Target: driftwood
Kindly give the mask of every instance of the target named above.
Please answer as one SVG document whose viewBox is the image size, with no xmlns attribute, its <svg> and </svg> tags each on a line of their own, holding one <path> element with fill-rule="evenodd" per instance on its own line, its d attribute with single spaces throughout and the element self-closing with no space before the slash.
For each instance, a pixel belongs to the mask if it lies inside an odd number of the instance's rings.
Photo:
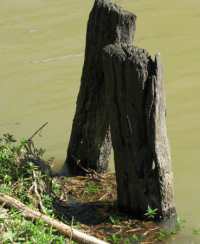
<svg viewBox="0 0 200 244">
<path fill-rule="evenodd" d="M 138 218 L 143 218 L 146 211 L 149 205 L 153 209 L 158 209 L 157 218 L 166 218 L 176 215 L 173 197 L 173 175 L 171 166 L 170 149 L 166 131 L 166 121 L 165 117 L 166 113 L 165 95 L 163 81 L 163 75 L 161 57 L 157 54 L 154 63 L 146 50 L 132 45 L 122 44 L 114 44 L 105 47 L 103 57 L 104 70 L 106 81 L 106 97 L 108 110 L 110 118 L 111 134 L 114 153 L 115 164 L 119 206 L 120 210 Z"/>
<path fill-rule="evenodd" d="M 4 207 L 5 206 L 11 208 L 11 207 L 15 208 L 20 211 L 23 217 L 29 220 L 40 219 L 44 220 L 48 225 L 52 226 L 58 230 L 60 232 L 66 235 L 68 238 L 81 243 L 94 244 L 106 244 L 107 242 L 102 241 L 94 237 L 88 235 L 77 230 L 61 222 L 41 213 L 26 206 L 21 202 L 13 198 L 2 193 L 0 193 L 0 203 L 5 203 Z"/>
<path fill-rule="evenodd" d="M 76 111 L 74 118 L 70 140 L 68 148 L 66 161 L 71 175 L 78 174 L 82 172 L 81 168 L 76 163 L 78 160 L 84 168 L 90 168 L 95 170 L 98 172 L 103 172 L 107 170 L 109 160 L 112 146 L 111 143 L 108 114 L 105 101 L 105 82 L 102 63 L 102 51 L 105 46 L 109 44 L 121 42 L 131 44 L 134 37 L 136 16 L 134 14 L 124 10 L 118 5 L 108 0 L 95 0 L 93 8 L 91 11 L 88 22 L 87 29 L 85 56 L 84 64 L 82 73 L 80 90 L 78 95 Z"/>
</svg>

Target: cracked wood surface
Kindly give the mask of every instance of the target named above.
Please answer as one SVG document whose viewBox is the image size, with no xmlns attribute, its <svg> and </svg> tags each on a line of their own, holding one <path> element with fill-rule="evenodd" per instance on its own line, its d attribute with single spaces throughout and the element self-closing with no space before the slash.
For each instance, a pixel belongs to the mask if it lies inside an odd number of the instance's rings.
<svg viewBox="0 0 200 244">
<path fill-rule="evenodd" d="M 137 218 L 144 218 L 144 213 L 147 211 L 148 205 L 153 209 L 158 208 L 158 218 L 167 218 L 176 215 L 176 212 L 173 199 L 173 175 L 171 165 L 170 149 L 167 137 L 165 114 L 166 109 L 161 58 L 159 54 L 157 54 L 154 62 L 146 50 L 132 45 L 122 44 L 115 44 L 104 47 L 104 69 L 106 80 L 106 98 L 108 110 L 110 117 L 111 134 L 114 154 L 118 195 L 118 202 L 121 210 Z"/>
</svg>

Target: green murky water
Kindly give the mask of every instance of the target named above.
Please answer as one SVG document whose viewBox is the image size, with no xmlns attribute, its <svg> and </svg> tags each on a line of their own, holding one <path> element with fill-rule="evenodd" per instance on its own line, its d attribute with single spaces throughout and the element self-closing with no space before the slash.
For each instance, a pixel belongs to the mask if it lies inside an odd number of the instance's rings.
<svg viewBox="0 0 200 244">
<path fill-rule="evenodd" d="M 85 35 L 88 16 L 93 4 L 93 0 L 58 0 L 54 1 L 36 0 L 0 0 L 0 110 L 1 114 L 0 123 L 0 134 L 8 132 L 13 134 L 17 137 L 23 136 L 28 138 L 41 126 L 48 120 L 49 124 L 42 131 L 42 137 L 35 138 L 36 145 L 47 148 L 47 157 L 55 156 L 55 170 L 61 169 L 66 156 L 66 149 L 68 144 L 72 122 L 75 110 L 75 105 L 80 83 L 80 78 L 84 57 Z M 192 228 L 200 228 L 200 164 L 199 160 L 200 132 L 199 128 L 200 118 L 200 61 L 199 57 L 200 49 L 199 39 L 200 35 L 199 27 L 200 19 L 200 0 L 178 0 L 174 1 L 152 0 L 117 0 L 119 4 L 126 9 L 133 12 L 138 16 L 134 44 L 147 49 L 153 57 L 157 52 L 161 52 L 164 68 L 164 74 L 167 104 L 167 126 L 168 134 L 171 145 L 172 161 L 174 173 L 174 187 L 176 204 L 179 216 L 186 220 L 187 234 L 192 236 Z"/>
</svg>

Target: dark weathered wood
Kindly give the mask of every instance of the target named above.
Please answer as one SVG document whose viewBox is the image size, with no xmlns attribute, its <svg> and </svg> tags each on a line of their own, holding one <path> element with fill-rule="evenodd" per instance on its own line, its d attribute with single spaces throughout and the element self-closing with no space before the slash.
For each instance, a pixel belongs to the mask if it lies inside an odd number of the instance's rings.
<svg viewBox="0 0 200 244">
<path fill-rule="evenodd" d="M 160 55 L 157 54 L 154 63 L 146 50 L 132 45 L 122 44 L 115 44 L 104 47 L 103 60 L 106 83 L 106 98 L 110 120 L 112 143 L 113 144 L 118 194 L 118 201 L 120 210 L 138 218 L 143 218 L 149 204 L 152 209 L 158 208 L 157 218 L 165 218 L 170 217 L 176 214 L 173 198 L 173 175 L 171 166 L 170 151 L 169 143 L 167 138 L 165 114 L 166 110 L 162 66 Z"/>
<path fill-rule="evenodd" d="M 111 150 L 111 142 L 107 109 L 105 105 L 105 84 L 102 63 L 102 49 L 106 45 L 119 42 L 132 43 L 135 30 L 136 15 L 124 10 L 118 5 L 108 0 L 95 0 L 93 8 L 90 14 L 87 29 L 85 57 L 81 81 L 81 85 L 77 101 L 77 106 L 72 128 L 71 136 L 68 148 L 67 157 L 66 161 L 69 168 L 70 174 L 79 174 L 80 167 L 76 164 L 78 160 L 82 166 L 86 168 L 91 168 L 97 170 L 98 172 L 105 171 L 107 168 Z"/>
</svg>

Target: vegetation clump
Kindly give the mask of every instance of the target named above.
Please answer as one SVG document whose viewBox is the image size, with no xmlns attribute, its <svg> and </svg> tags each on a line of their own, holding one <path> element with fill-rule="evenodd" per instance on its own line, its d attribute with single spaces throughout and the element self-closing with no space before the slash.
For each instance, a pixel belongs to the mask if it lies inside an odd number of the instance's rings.
<svg viewBox="0 0 200 244">
<path fill-rule="evenodd" d="M 34 148 L 34 144 L 27 140 L 21 139 L 19 146 L 12 135 L 4 134 L 4 138 L 0 138 L 0 191 L 5 194 L 12 196 L 27 204 L 31 204 L 33 208 L 39 209 L 41 212 L 46 213 L 51 202 L 52 198 L 50 197 L 51 191 L 51 169 L 48 163 L 40 158 L 45 150 L 40 149 L 38 150 Z"/>
<path fill-rule="evenodd" d="M 19 144 L 11 134 L 4 134 L 2 138 L 0 138 L 0 193 L 14 197 L 31 208 L 39 211 L 54 218 L 55 218 L 52 208 L 53 195 L 52 186 L 52 177 L 51 168 L 48 163 L 41 159 L 44 150 L 42 149 L 37 150 L 34 146 L 32 139 L 27 140 L 21 139 Z M 24 218 L 21 213 L 13 208 L 10 210 L 6 209 L 3 204 L 0 208 L 0 243 L 66 243 L 67 240 L 65 236 L 61 234 L 55 229 L 48 225 L 42 220 L 29 221 Z"/>
</svg>

